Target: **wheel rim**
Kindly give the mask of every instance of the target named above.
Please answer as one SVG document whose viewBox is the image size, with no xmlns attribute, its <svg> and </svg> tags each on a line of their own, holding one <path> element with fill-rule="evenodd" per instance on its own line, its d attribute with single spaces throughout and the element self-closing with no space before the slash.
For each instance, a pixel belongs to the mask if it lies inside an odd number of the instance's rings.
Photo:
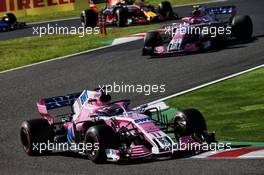
<svg viewBox="0 0 264 175">
<path fill-rule="evenodd" d="M 89 136 L 86 140 L 86 144 L 88 143 L 92 144 L 92 148 L 88 150 L 86 150 L 86 152 L 88 156 L 89 159 L 92 160 L 96 159 L 97 156 L 99 152 L 100 147 L 97 151 L 95 148 L 95 143 L 98 143 L 98 139 L 95 137 Z"/>
<path fill-rule="evenodd" d="M 24 149 L 27 153 L 29 151 L 30 143 L 29 134 L 26 129 L 23 128 L 21 131 L 20 135 L 21 137 L 21 141 Z"/>
<path fill-rule="evenodd" d="M 174 120 L 174 126 L 175 132 L 178 132 L 182 134 L 186 131 L 187 125 L 187 120 L 185 116 L 181 115 L 177 116 L 176 116 Z"/>
</svg>

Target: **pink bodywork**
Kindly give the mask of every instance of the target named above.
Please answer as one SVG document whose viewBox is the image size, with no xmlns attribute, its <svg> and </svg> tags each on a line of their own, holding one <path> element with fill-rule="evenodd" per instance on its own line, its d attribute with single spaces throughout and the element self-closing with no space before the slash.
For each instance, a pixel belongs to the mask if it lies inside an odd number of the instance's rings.
<svg viewBox="0 0 264 175">
<path fill-rule="evenodd" d="M 213 19 L 211 16 L 207 15 L 200 15 L 202 16 L 194 17 L 186 17 L 182 18 L 182 24 L 174 24 L 170 26 L 167 26 L 170 30 L 174 28 L 178 29 L 185 28 L 187 29 L 189 25 L 195 24 L 199 24 L 205 21 L 213 21 Z M 199 48 L 196 43 L 188 43 L 180 50 L 174 51 L 173 52 L 178 53 L 183 52 L 195 52 L 199 50 Z M 187 33 L 181 32 L 175 32 L 171 40 L 172 44 L 173 42 L 175 43 L 181 41 L 183 41 L 186 34 Z M 154 48 L 154 53 L 159 54 L 173 53 L 171 51 L 167 50 L 167 46 L 162 45 Z M 166 29 L 158 29 L 157 31 L 161 34 L 167 33 L 168 31 L 168 29 L 164 28 Z"/>
<path fill-rule="evenodd" d="M 129 154 L 129 158 L 142 158 L 154 155 L 158 155 L 165 156 L 163 155 L 173 154 L 175 143 L 169 136 L 158 127 L 155 124 L 151 118 L 137 110 L 128 109 L 130 101 L 126 100 L 121 101 L 104 103 L 98 101 L 102 96 L 102 92 L 84 90 L 82 93 L 77 93 L 66 96 L 61 96 L 44 99 L 40 99 L 37 103 L 38 109 L 41 116 L 48 120 L 50 124 L 55 124 L 55 118 L 48 113 L 48 109 L 54 109 L 72 105 L 73 113 L 68 120 L 63 120 L 66 122 L 61 124 L 67 132 L 67 140 L 70 142 L 75 142 L 75 135 L 76 131 L 86 132 L 87 124 L 92 124 L 98 120 L 102 120 L 108 126 L 112 127 L 113 131 L 120 134 L 136 135 L 140 135 L 151 145 L 139 144 L 136 142 L 132 142 L 128 148 L 126 154 Z M 106 153 L 109 157 L 114 154 L 114 156 L 119 157 L 118 161 L 123 158 L 124 152 L 122 151 L 123 146 L 122 149 L 105 149 L 109 154 Z M 124 110 L 117 114 L 108 116 L 102 109 L 110 107 L 120 107 Z M 179 140 L 185 143 L 194 142 L 191 138 L 186 136 L 186 137 Z M 68 100 L 68 104 L 64 102 Z M 152 108 L 148 109 L 151 111 Z"/>
<path fill-rule="evenodd" d="M 48 112 L 47 108 L 45 104 L 44 99 L 40 99 L 37 103 L 38 110 L 40 114 L 43 118 L 47 119 L 50 124 L 54 123 L 54 117 L 51 116 Z"/>
<path fill-rule="evenodd" d="M 75 129 L 81 131 L 85 129 L 83 124 L 86 122 L 93 121 L 94 118 L 99 117 L 96 114 L 98 110 L 112 105 L 116 105 L 122 107 L 125 111 L 123 114 L 115 116 L 115 120 L 119 123 L 120 128 L 113 128 L 113 120 L 111 120 L 112 116 L 109 117 L 105 116 L 101 117 L 107 125 L 112 127 L 115 132 L 116 132 L 123 126 L 129 129 L 137 128 L 136 130 L 132 130 L 131 133 L 138 132 L 142 132 L 148 142 L 155 145 L 154 141 L 146 135 L 151 135 L 151 137 L 160 137 L 162 132 L 153 122 L 147 115 L 141 114 L 136 111 L 130 110 L 128 107 L 129 103 L 126 101 L 122 101 L 111 103 L 102 103 L 95 101 L 91 102 L 87 101 L 81 105 L 79 101 L 80 97 L 74 102 L 78 105 L 81 109 L 74 120 L 64 123 L 64 127 L 67 131 L 71 130 L 72 136 L 74 140 L 75 136 Z M 151 151 L 143 145 L 132 145 L 131 149 L 132 153 L 131 152 L 131 157 L 145 157 L 150 155 Z M 40 99 L 37 103 L 37 105 L 39 112 L 44 118 L 48 120 L 50 124 L 54 123 L 54 117 L 49 114 L 47 108 L 46 108 L 44 99 Z M 96 98 L 97 100 L 101 93 L 93 93 L 91 98 Z M 136 120 L 142 120 L 142 119 L 147 121 L 137 123 Z M 72 127 L 75 125 L 77 127 Z M 114 150 L 117 151 L 119 150 Z"/>
</svg>

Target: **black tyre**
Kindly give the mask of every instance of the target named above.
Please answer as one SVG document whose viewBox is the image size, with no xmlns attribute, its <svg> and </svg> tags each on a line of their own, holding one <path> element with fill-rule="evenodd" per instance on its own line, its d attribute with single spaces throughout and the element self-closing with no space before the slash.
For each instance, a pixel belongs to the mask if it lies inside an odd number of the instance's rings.
<svg viewBox="0 0 264 175">
<path fill-rule="evenodd" d="M 15 15 L 12 13 L 8 13 L 4 15 L 2 19 L 2 21 L 5 21 L 8 25 L 12 26 L 10 25 L 13 25 L 17 23 L 17 19 Z"/>
<path fill-rule="evenodd" d="M 99 124 L 101 125 L 97 125 L 93 126 L 87 130 L 85 137 L 85 143 L 90 143 L 93 145 L 92 148 L 93 149 L 87 150 L 88 159 L 91 160 L 95 163 L 104 163 L 106 160 L 107 159 L 105 149 L 110 148 L 114 148 L 118 147 L 118 140 L 115 133 L 114 132 L 111 127 L 108 126 L 103 124 Z"/>
<path fill-rule="evenodd" d="M 96 27 L 98 22 L 98 13 L 91 9 L 88 9 L 84 11 L 81 14 L 81 22 L 83 27 Z"/>
<path fill-rule="evenodd" d="M 203 116 L 198 110 L 194 109 L 186 109 L 176 115 L 174 119 L 175 134 L 176 138 L 179 137 L 184 136 L 188 136 L 196 134 L 197 135 L 201 135 L 207 131 L 207 128 L 206 123 Z"/>
<path fill-rule="evenodd" d="M 159 33 L 160 32 L 154 31 L 150 32 L 148 32 L 145 37 L 144 40 L 144 47 L 142 51 L 142 54 L 145 55 L 153 55 L 154 53 L 154 49 L 155 47 L 160 45 L 162 41 L 161 37 Z"/>
<path fill-rule="evenodd" d="M 45 154 L 49 151 L 47 149 L 41 152 L 36 147 L 40 148 L 39 147 L 40 145 L 38 144 L 44 143 L 46 147 L 47 148 L 47 144 L 48 140 L 53 140 L 54 134 L 54 133 L 51 126 L 46 119 L 32 119 L 34 120 L 25 121 L 21 124 L 20 131 L 20 136 L 24 151 L 29 155 L 31 156 L 35 156 L 43 154 Z"/>
<path fill-rule="evenodd" d="M 169 18 L 173 16 L 173 12 L 172 8 L 171 3 L 167 1 L 164 1 L 160 3 L 158 9 L 160 15 L 165 18 Z"/>
<path fill-rule="evenodd" d="M 211 43 L 211 44 L 210 48 L 205 49 L 206 50 L 211 49 L 216 50 L 224 48 L 225 44 L 224 39 L 221 35 L 212 36 L 207 34 L 208 35 L 202 35 L 200 36 L 200 40 L 202 43 L 205 42 L 210 41 Z M 202 48 L 202 52 L 204 49 L 204 48 Z"/>
<path fill-rule="evenodd" d="M 231 27 L 232 25 L 232 33 L 235 37 L 237 40 L 242 41 L 250 39 L 252 35 L 253 31 L 253 24 L 251 19 L 250 16 L 246 15 L 244 16 L 235 16 L 232 20 Z"/>
<path fill-rule="evenodd" d="M 215 37 L 212 37 L 211 40 L 211 47 L 214 51 L 215 50 L 221 49 L 225 47 L 225 41 L 223 37 L 219 35 Z"/>
<path fill-rule="evenodd" d="M 118 27 L 122 27 L 126 26 L 127 23 L 128 13 L 126 8 L 119 7 L 119 9 L 118 7 L 115 11 L 116 17 L 116 24 Z"/>
</svg>

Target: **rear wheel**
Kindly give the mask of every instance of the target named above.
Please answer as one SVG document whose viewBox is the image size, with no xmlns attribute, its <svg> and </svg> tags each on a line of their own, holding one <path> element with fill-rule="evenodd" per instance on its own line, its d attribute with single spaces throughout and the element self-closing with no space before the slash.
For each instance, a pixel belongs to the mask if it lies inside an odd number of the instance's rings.
<svg viewBox="0 0 264 175">
<path fill-rule="evenodd" d="M 250 16 L 246 15 L 244 16 L 235 16 L 232 20 L 231 27 L 232 25 L 232 32 L 236 39 L 240 41 L 242 41 L 250 39 L 252 35 L 253 31 L 253 24 L 251 19 Z"/>
<path fill-rule="evenodd" d="M 203 43 L 210 42 L 210 46 L 207 47 L 209 48 L 206 48 L 202 47 L 202 51 L 205 50 L 211 49 L 215 50 L 222 49 L 225 45 L 224 38 L 220 35 L 218 35 L 214 36 L 214 37 L 209 34 L 203 35 L 203 33 L 200 37 L 200 41 Z"/>
<path fill-rule="evenodd" d="M 2 19 L 2 21 L 6 22 L 9 26 L 10 24 L 10 26 L 15 24 L 16 22 L 17 24 L 17 19 L 15 15 L 12 13 L 8 13 L 4 15 Z"/>
<path fill-rule="evenodd" d="M 95 27 L 97 26 L 98 18 L 98 13 L 91 9 L 90 9 L 83 11 L 81 15 L 81 22 L 83 27 Z"/>
<path fill-rule="evenodd" d="M 47 143 L 48 141 L 53 139 L 54 135 L 54 133 L 51 126 L 46 119 L 32 119 L 34 120 L 25 121 L 21 124 L 20 131 L 20 136 L 24 151 L 29 155 L 31 156 L 40 155 L 48 152 L 48 147 Z M 45 147 L 41 147 L 45 149 L 41 151 L 40 150 L 40 144 L 41 144 Z"/>
<path fill-rule="evenodd" d="M 221 49 L 224 48 L 225 44 L 225 41 L 223 37 L 219 35 L 218 35 L 215 37 L 211 38 L 211 48 L 215 50 Z"/>
<path fill-rule="evenodd" d="M 169 18 L 173 16 L 173 12 L 172 8 L 171 3 L 167 1 L 164 1 L 160 3 L 158 9 L 160 15 L 164 18 Z"/>
<path fill-rule="evenodd" d="M 148 32 L 145 37 L 144 40 L 144 47 L 142 51 L 142 54 L 145 55 L 153 55 L 154 53 L 154 48 L 157 46 L 159 46 L 162 40 L 160 35 L 159 32 L 155 31 L 151 31 L 153 32 Z"/>
<path fill-rule="evenodd" d="M 98 125 L 95 125 L 88 129 L 85 136 L 85 143 L 88 144 L 92 144 L 92 148 L 88 150 L 87 151 L 88 159 L 93 161 L 95 163 L 103 163 L 105 162 L 107 158 L 106 154 L 105 149 L 112 148 L 114 148 L 118 146 L 118 141 L 116 135 L 112 129 L 112 128 L 106 125 L 102 124 Z"/>
</svg>

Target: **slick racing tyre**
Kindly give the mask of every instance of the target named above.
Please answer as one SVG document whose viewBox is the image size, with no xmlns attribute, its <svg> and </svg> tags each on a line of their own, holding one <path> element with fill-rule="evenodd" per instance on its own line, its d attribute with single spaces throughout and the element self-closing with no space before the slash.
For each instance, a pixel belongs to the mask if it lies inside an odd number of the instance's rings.
<svg viewBox="0 0 264 175">
<path fill-rule="evenodd" d="M 207 48 L 202 47 L 201 50 L 202 51 L 209 50 L 207 49 L 218 50 L 224 48 L 225 44 L 224 39 L 221 35 L 212 36 L 209 34 L 202 34 L 201 33 L 200 38 L 201 43 L 210 42 L 210 46 Z"/>
<path fill-rule="evenodd" d="M 128 15 L 127 9 L 122 7 L 118 7 L 115 11 L 116 17 L 116 24 L 118 27 L 122 27 L 126 26 L 127 22 L 127 17 L 128 19 L 127 15 Z"/>
<path fill-rule="evenodd" d="M 173 16 L 173 12 L 172 8 L 171 3 L 167 1 L 164 1 L 160 3 L 158 9 L 159 14 L 164 18 L 169 18 Z"/>
<path fill-rule="evenodd" d="M 2 21 L 6 22 L 9 26 L 11 26 L 17 23 L 17 19 L 16 16 L 12 13 L 8 13 L 4 15 L 2 19 Z"/>
<path fill-rule="evenodd" d="M 88 159 L 94 162 L 95 163 L 102 163 L 106 162 L 107 158 L 106 154 L 105 149 L 109 148 L 113 148 L 118 147 L 118 140 L 116 136 L 116 135 L 111 127 L 104 124 L 100 124 L 90 127 L 87 131 L 85 137 L 85 144 L 91 144 L 92 146 L 92 148 L 88 150 L 86 150 L 87 156 L 88 154 Z"/>
<path fill-rule="evenodd" d="M 194 109 L 186 109 L 176 114 L 176 115 L 174 119 L 175 137 L 178 138 L 184 136 L 190 136 L 195 134 L 197 135 L 201 135 L 208 130 L 207 129 L 206 123 L 203 116 L 198 110 Z"/>
<path fill-rule="evenodd" d="M 154 49 L 155 47 L 160 45 L 161 43 L 161 37 L 159 33 L 160 32 L 154 31 L 150 32 L 148 32 L 145 37 L 144 40 L 144 47 L 142 51 L 142 55 L 154 55 Z"/>
<path fill-rule="evenodd" d="M 83 27 L 96 27 L 98 22 L 98 13 L 91 9 L 90 9 L 83 11 L 81 14 L 81 22 Z"/>
<path fill-rule="evenodd" d="M 54 134 L 52 128 L 46 119 L 32 119 L 34 120 L 25 121 L 21 124 L 20 131 L 20 136 L 23 148 L 26 153 L 31 156 L 35 156 L 45 154 L 48 152 L 47 147 L 48 146 L 47 144 L 48 140 L 53 140 Z M 40 144 L 46 144 L 43 146 L 45 146 L 44 150 L 40 151 Z"/>
<path fill-rule="evenodd" d="M 250 16 L 246 15 L 247 16 L 235 16 L 232 20 L 231 26 L 232 28 L 232 32 L 236 39 L 240 41 L 244 41 L 250 39 L 252 35 L 253 31 L 253 24 L 251 19 Z"/>
</svg>

